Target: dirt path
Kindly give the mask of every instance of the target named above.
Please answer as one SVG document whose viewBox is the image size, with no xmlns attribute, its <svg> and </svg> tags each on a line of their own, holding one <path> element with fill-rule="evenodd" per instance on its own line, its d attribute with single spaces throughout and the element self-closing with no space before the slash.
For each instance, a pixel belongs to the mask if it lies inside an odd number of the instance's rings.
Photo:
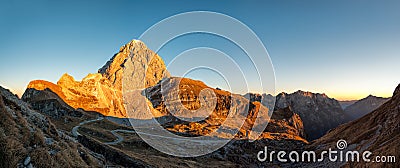
<svg viewBox="0 0 400 168">
<path fill-rule="evenodd" d="M 118 138 L 114 141 L 112 142 L 106 142 L 103 144 L 113 145 L 117 144 L 123 141 L 124 140 L 123 136 L 122 136 L 116 132 L 132 133 L 135 133 L 135 131 L 127 130 L 123 130 L 117 129 L 119 130 L 112 130 L 111 133 Z"/>
<path fill-rule="evenodd" d="M 90 120 L 84 121 L 78 124 L 77 126 L 73 127 L 72 131 L 71 131 L 74 137 L 79 137 L 77 136 L 81 135 L 78 131 L 79 127 L 85 124 L 91 123 L 92 122 L 99 121 L 104 119 L 104 117 L 98 117 L 98 118 Z"/>
<path fill-rule="evenodd" d="M 116 132 L 134 133 L 135 133 L 135 131 L 129 130 L 124 130 L 118 129 L 116 130 L 109 131 L 117 138 L 115 141 L 111 142 L 106 142 L 103 144 L 113 145 L 117 144 L 123 141 L 124 140 L 123 136 L 122 136 Z M 77 136 L 81 135 L 78 131 L 79 127 L 86 124 L 93 122 L 99 121 L 104 119 L 104 117 L 98 117 L 98 118 L 90 120 L 84 121 L 78 124 L 77 126 L 73 127 L 72 131 L 71 131 L 74 137 L 79 137 Z"/>
<path fill-rule="evenodd" d="M 136 133 L 144 135 L 156 137 L 161 138 L 175 139 L 180 141 L 185 140 L 185 139 L 170 137 L 169 137 L 158 135 L 151 134 L 142 132 L 138 132 L 130 130 L 129 130 L 115 129 L 117 130 L 112 130 L 110 131 L 117 139 L 111 142 L 104 142 L 104 144 L 110 145 L 114 145 L 120 143 L 124 140 L 124 137 L 122 135 L 118 134 L 118 132 L 131 133 Z M 72 131 L 71 131 L 74 137 L 79 137 L 77 136 L 81 135 L 78 131 L 79 127 L 86 124 L 93 122 L 99 121 L 104 119 L 104 117 L 98 117 L 98 118 L 81 122 L 77 126 L 73 127 Z M 202 142 L 202 140 L 189 140 L 192 141 L 197 141 Z"/>
</svg>

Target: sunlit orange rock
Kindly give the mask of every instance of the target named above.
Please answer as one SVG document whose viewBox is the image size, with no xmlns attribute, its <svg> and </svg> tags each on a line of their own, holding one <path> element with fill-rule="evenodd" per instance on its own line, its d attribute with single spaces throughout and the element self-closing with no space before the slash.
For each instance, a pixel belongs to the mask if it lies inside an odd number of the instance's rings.
<svg viewBox="0 0 400 168">
<path fill-rule="evenodd" d="M 152 87 L 146 88 L 146 95 L 152 103 L 154 109 L 159 111 L 166 116 L 171 115 L 186 118 L 190 118 L 203 117 L 198 113 L 202 106 L 209 106 L 210 102 L 214 100 L 216 104 L 213 107 L 211 113 L 204 120 L 198 121 L 193 121 L 175 120 L 165 124 L 164 127 L 170 131 L 181 135 L 190 136 L 206 136 L 223 126 L 222 131 L 216 134 L 211 134 L 224 138 L 234 136 L 239 139 L 251 139 L 249 134 L 253 127 L 260 126 L 254 124 L 259 113 L 268 115 L 262 116 L 264 122 L 269 122 L 267 127 L 261 134 L 259 138 L 264 139 L 278 139 L 276 140 L 287 139 L 296 140 L 306 142 L 305 137 L 303 124 L 301 118 L 289 108 L 281 109 L 274 112 L 271 117 L 268 114 L 269 109 L 257 101 L 251 101 L 240 95 L 231 93 L 220 89 L 211 88 L 201 81 L 184 78 L 172 77 L 164 80 Z M 227 116 L 231 113 L 235 113 L 235 118 L 234 123 L 245 122 L 238 128 L 226 123 Z M 205 102 L 201 103 L 202 99 L 205 99 L 204 94 L 202 97 L 201 92 L 206 89 L 213 91 L 215 95 Z M 171 101 L 171 107 L 167 108 L 166 100 Z M 238 130 L 238 134 L 234 135 L 234 130 Z M 168 87 L 178 84 L 178 87 Z M 176 99 L 167 100 L 172 97 Z M 170 110 L 174 110 L 172 115 Z M 175 94 L 177 96 L 170 96 Z"/>
<path fill-rule="evenodd" d="M 122 117 L 127 117 L 125 109 L 123 105 L 122 92 L 122 82 L 131 89 L 142 89 L 154 85 L 164 77 L 169 77 L 169 74 L 162 59 L 155 53 L 146 47 L 146 45 L 142 42 L 137 40 L 133 40 L 120 48 L 120 51 L 109 61 L 96 73 L 88 75 L 80 81 L 76 81 L 73 77 L 67 74 L 63 75 L 56 84 L 47 81 L 39 80 L 30 82 L 27 88 L 30 89 L 43 90 L 47 88 L 53 91 L 69 105 L 75 108 L 81 108 L 87 111 L 95 111 L 107 116 Z M 128 80 L 123 81 L 123 68 L 129 65 L 131 69 L 128 69 L 129 75 Z"/>
</svg>

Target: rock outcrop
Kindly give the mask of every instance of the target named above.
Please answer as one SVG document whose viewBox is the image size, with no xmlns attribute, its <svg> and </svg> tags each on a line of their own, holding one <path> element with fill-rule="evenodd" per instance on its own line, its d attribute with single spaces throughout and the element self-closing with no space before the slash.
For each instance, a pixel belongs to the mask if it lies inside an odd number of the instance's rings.
<svg viewBox="0 0 400 168">
<path fill-rule="evenodd" d="M 259 102 L 263 105 L 269 109 L 273 109 L 275 108 L 275 104 L 276 98 L 270 94 L 264 94 L 266 93 L 261 94 L 255 93 L 247 93 L 244 95 L 242 95 L 251 101 L 252 102 Z"/>
<path fill-rule="evenodd" d="M 259 103 L 269 109 L 274 110 L 270 120 L 266 129 L 261 138 L 274 139 L 280 140 L 283 136 L 290 137 L 286 139 L 300 139 L 305 142 L 306 135 L 304 129 L 303 122 L 301 118 L 298 114 L 294 113 L 290 106 L 283 108 L 274 108 L 275 102 L 275 97 L 270 94 L 247 93 L 247 94 L 243 95 L 253 103 Z"/>
<path fill-rule="evenodd" d="M 125 117 L 125 110 L 122 103 L 122 93 L 111 85 L 111 82 L 100 74 L 96 73 L 97 74 L 90 74 L 84 78 L 80 81 L 75 81 L 73 77 L 65 73 L 59 80 L 56 85 L 49 82 L 44 81 L 40 80 L 30 82 L 25 92 L 21 98 L 29 102 L 31 102 L 32 97 L 37 97 L 35 91 L 42 91 L 48 89 L 55 93 L 66 103 L 70 106 L 76 109 L 80 108 L 89 111 L 94 111 L 99 112 L 105 115 L 120 117 Z M 46 99 L 46 97 L 41 97 L 42 99 Z"/>
<path fill-rule="evenodd" d="M 266 129 L 266 132 L 277 133 L 285 133 L 289 135 L 293 135 L 301 137 L 305 139 L 305 134 L 304 129 L 303 122 L 299 115 L 293 112 L 291 108 L 289 107 L 285 107 L 287 108 L 279 109 L 275 110 L 273 114 L 272 115 L 271 120 L 268 125 Z"/>
<path fill-rule="evenodd" d="M 277 94 L 276 99 L 275 108 L 280 109 L 290 107 L 295 113 L 299 115 L 302 120 L 304 124 L 304 129 L 308 140 L 313 140 L 318 138 L 325 134 L 329 130 L 336 127 L 341 124 L 345 123 L 348 120 L 345 114 L 337 100 L 330 98 L 324 94 L 322 94 L 300 91 L 296 92 L 291 94 L 283 93 Z"/>
<path fill-rule="evenodd" d="M 128 89 L 142 89 L 154 85 L 163 78 L 169 76 L 163 61 L 159 56 L 145 46 L 143 42 L 136 40 L 134 40 L 123 46 L 117 54 L 100 69 L 97 71 L 100 73 L 90 74 L 80 81 L 76 81 L 73 77 L 65 73 L 56 84 L 42 80 L 38 80 L 30 82 L 23 96 L 26 100 L 33 96 L 31 90 L 37 90 L 39 91 L 49 89 L 60 97 L 65 103 L 74 108 L 80 108 L 89 111 L 95 111 L 107 116 L 122 117 L 126 117 L 126 112 L 123 104 L 122 91 L 122 82 Z M 126 78 L 122 77 L 127 74 Z M 126 74 L 122 73 L 126 70 Z"/>
<path fill-rule="evenodd" d="M 90 151 L 78 143 L 74 142 L 67 136 L 61 132 L 55 127 L 50 119 L 42 114 L 30 108 L 29 104 L 21 100 L 9 91 L 1 87 L 0 88 L 0 165 L 3 167 L 101 167 L 104 162 L 101 161 L 92 156 Z"/>
<path fill-rule="evenodd" d="M 235 123 L 245 121 L 238 131 L 237 138 L 249 138 L 249 132 L 255 127 L 259 127 L 255 124 L 255 120 L 260 112 L 262 122 L 269 122 L 267 129 L 261 133 L 261 138 L 272 139 L 287 139 L 298 140 L 306 142 L 303 138 L 304 136 L 303 124 L 299 116 L 292 112 L 290 108 L 283 109 L 278 111 L 270 117 L 269 109 L 264 106 L 259 102 L 255 101 L 250 101 L 241 95 L 233 94 L 224 90 L 211 88 L 200 81 L 184 78 L 171 77 L 164 80 L 158 84 L 145 90 L 145 94 L 152 104 L 153 108 L 157 110 L 165 116 L 178 116 L 179 118 L 188 119 L 205 118 L 204 120 L 194 121 L 185 121 L 178 119 L 172 120 L 164 124 L 167 129 L 180 135 L 193 136 L 198 136 L 207 135 L 220 127 L 224 127 L 217 136 L 224 137 L 224 135 L 231 134 L 233 130 L 238 129 L 233 126 L 227 125 L 222 125 L 226 120 L 228 115 L 237 115 Z M 177 85 L 180 87 L 170 87 Z M 206 90 L 213 92 L 211 93 L 207 92 Z"/>
<path fill-rule="evenodd" d="M 372 112 L 354 121 L 342 125 L 332 130 L 327 134 L 317 140 L 309 146 L 309 149 L 317 151 L 324 150 L 328 150 L 328 148 L 336 149 L 336 142 L 341 139 L 346 140 L 348 144 L 346 150 L 359 151 L 361 156 L 362 152 L 367 151 L 373 152 L 369 158 L 373 161 L 375 156 L 395 156 L 397 160 L 400 156 L 400 88 L 400 83 L 394 92 L 392 98 Z M 339 166 L 350 167 L 400 167 L 398 162 L 396 159 L 396 163 L 392 163 L 364 162 L 364 161 L 348 163 L 340 162 L 329 162 L 325 159 L 328 162 L 318 163 L 327 167 L 335 167 Z"/>
<path fill-rule="evenodd" d="M 369 95 L 369 96 L 360 100 L 349 106 L 344 109 L 345 113 L 350 116 L 353 120 L 357 119 L 371 112 L 383 104 L 391 98 L 385 98 Z"/>
<path fill-rule="evenodd" d="M 82 111 L 77 110 L 74 108 L 65 103 L 59 96 L 59 95 L 54 92 L 51 89 L 47 88 L 43 89 L 45 90 L 37 90 L 32 88 L 28 88 L 22 98 L 22 100 L 30 104 L 32 108 L 33 109 L 41 112 L 53 118 L 60 118 L 66 115 L 75 117 L 79 117 L 83 116 Z M 63 96 L 62 92 L 61 93 Z"/>
</svg>

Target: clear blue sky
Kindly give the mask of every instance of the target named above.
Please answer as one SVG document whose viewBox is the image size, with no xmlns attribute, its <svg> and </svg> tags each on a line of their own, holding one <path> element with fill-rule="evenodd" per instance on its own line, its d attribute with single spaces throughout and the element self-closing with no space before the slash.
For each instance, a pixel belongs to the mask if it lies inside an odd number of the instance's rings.
<svg viewBox="0 0 400 168">
<path fill-rule="evenodd" d="M 371 94 L 379 96 L 389 96 L 400 81 L 400 1 L 363 1 L 359 0 L 347 1 L 227 1 L 220 0 L 204 1 L 146 1 L 142 2 L 126 1 L 67 1 L 59 2 L 38 0 L 34 2 L 15 0 L 1 0 L 0 9 L 0 84 L 10 88 L 19 93 L 24 90 L 29 81 L 36 79 L 43 79 L 56 82 L 63 73 L 67 72 L 79 80 L 89 73 L 94 73 L 124 44 L 138 37 L 150 26 L 167 17 L 183 12 L 202 10 L 224 13 L 233 17 L 248 25 L 260 38 L 267 48 L 275 68 L 277 92 L 292 92 L 300 89 L 316 92 L 323 92 L 338 99 L 352 99 L 361 98 Z M 162 50 L 160 54 L 167 63 L 177 54 L 192 46 L 200 46 L 207 41 L 193 35 L 179 39 Z M 214 85 L 212 80 L 206 79 L 206 83 Z"/>
</svg>

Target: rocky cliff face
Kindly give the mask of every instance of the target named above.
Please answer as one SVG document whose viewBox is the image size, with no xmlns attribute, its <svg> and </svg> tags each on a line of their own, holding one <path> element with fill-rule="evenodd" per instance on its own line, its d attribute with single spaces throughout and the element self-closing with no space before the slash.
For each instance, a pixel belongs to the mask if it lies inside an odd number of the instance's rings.
<svg viewBox="0 0 400 168">
<path fill-rule="evenodd" d="M 193 136 L 207 135 L 220 127 L 230 113 L 237 114 L 236 122 L 244 121 L 243 125 L 236 136 L 238 138 L 249 138 L 249 132 L 253 127 L 257 127 L 255 120 L 259 113 L 264 114 L 261 119 L 265 122 L 269 122 L 267 129 L 261 134 L 261 138 L 274 139 L 292 139 L 307 142 L 303 139 L 304 135 L 303 125 L 300 117 L 288 108 L 277 111 L 271 119 L 267 108 L 257 101 L 250 101 L 244 97 L 239 95 L 230 93 L 226 91 L 209 87 L 202 82 L 190 79 L 173 77 L 164 80 L 158 84 L 145 90 L 147 97 L 151 102 L 154 108 L 166 116 L 170 116 L 172 110 L 174 116 L 178 116 L 187 119 L 206 118 L 202 121 L 192 121 L 172 120 L 164 125 L 168 130 L 182 135 Z M 224 134 L 231 134 L 232 130 L 237 129 L 228 125 L 225 133 L 223 130 L 218 136 L 224 137 Z M 215 94 L 214 96 L 204 90 L 209 90 Z M 172 85 L 177 85 L 180 87 L 168 87 Z M 169 102 L 171 106 L 167 108 Z M 211 114 L 207 113 L 211 110 Z M 162 86 L 165 87 L 163 91 Z"/>
<path fill-rule="evenodd" d="M 48 118 L 32 109 L 28 103 L 22 101 L 6 89 L 0 87 L 0 165 L 6 167 L 90 167 L 101 167 L 102 163 L 90 154 L 90 151 L 78 143 L 75 142 L 69 137 L 58 130 Z"/>
<path fill-rule="evenodd" d="M 324 94 L 316 94 L 310 92 L 298 91 L 291 94 L 281 93 L 276 96 L 276 102 L 275 107 L 278 109 L 289 107 L 296 113 L 298 114 L 303 121 L 304 125 L 305 132 L 308 140 L 313 140 L 322 136 L 329 130 L 338 126 L 339 125 L 344 123 L 347 119 L 347 118 L 339 103 L 334 99 L 329 98 Z"/>
<path fill-rule="evenodd" d="M 334 129 L 310 145 L 310 150 L 326 150 L 329 148 L 336 149 L 336 142 L 341 139 L 346 140 L 348 145 L 346 150 L 356 150 L 362 152 L 367 150 L 373 153 L 369 158 L 373 159 L 376 156 L 395 156 L 397 160 L 400 156 L 400 101 L 400 85 L 398 85 L 391 99 L 389 100 L 372 112 L 354 121 L 342 125 Z M 359 162 L 353 163 L 333 162 L 319 163 L 328 167 L 335 167 L 340 165 L 344 165 L 344 167 L 399 167 L 399 163 L 394 163 Z"/>
<path fill-rule="evenodd" d="M 113 86 L 118 90 L 122 90 L 123 79 L 122 75 L 128 75 L 134 80 L 129 80 L 129 83 L 125 83 L 130 86 L 131 89 L 141 89 L 146 88 L 152 86 L 156 84 L 165 77 L 169 77 L 169 74 L 163 61 L 161 57 L 146 47 L 144 43 L 138 40 L 134 40 L 129 43 L 121 47 L 119 52 L 116 54 L 101 68 L 97 71 L 110 81 Z M 123 68 L 130 67 L 131 69 L 124 70 L 130 74 L 123 74 Z M 134 66 L 127 66 L 128 64 Z"/>
<path fill-rule="evenodd" d="M 275 110 L 267 127 L 266 132 L 277 133 L 285 133 L 291 135 L 295 135 L 303 138 L 307 137 L 305 135 L 304 129 L 303 122 L 299 115 L 293 112 L 291 108 L 289 107 L 285 107 L 287 108 L 279 109 Z"/>
<path fill-rule="evenodd" d="M 155 117 L 169 117 L 174 115 L 193 120 L 193 122 L 186 122 L 177 119 L 164 121 L 171 131 L 192 136 L 207 134 L 220 126 L 227 118 L 229 112 L 237 114 L 238 118 L 234 118 L 232 124 L 244 121 L 244 125 L 239 131 L 238 138 L 248 138 L 250 129 L 255 125 L 257 115 L 262 114 L 260 120 L 264 123 L 269 121 L 274 122 L 275 126 L 269 126 L 268 135 L 262 135 L 265 137 L 297 139 L 303 140 L 304 135 L 301 121 L 297 115 L 288 110 L 283 110 L 276 113 L 282 113 L 279 118 L 270 119 L 269 108 L 260 103 L 270 104 L 269 98 L 274 98 L 265 94 L 261 96 L 260 102 L 250 101 L 242 96 L 218 89 L 210 88 L 202 82 L 184 78 L 170 78 L 164 63 L 160 57 L 139 41 L 134 40 L 123 46 L 116 55 L 94 74 L 90 74 L 80 81 L 76 81 L 71 75 L 64 74 L 56 84 L 40 80 L 31 82 L 22 98 L 38 110 L 54 117 L 58 117 L 76 112 L 80 108 L 86 111 L 95 111 L 107 116 L 122 117 L 128 117 L 124 108 L 122 94 L 122 89 L 139 90 L 145 89 L 147 104 Z M 231 134 L 230 129 L 238 129 L 234 125 L 227 125 L 227 134 Z M 179 87 L 168 87 L 164 90 L 160 89 L 162 85 L 179 85 Z M 137 114 L 138 119 L 148 119 L 145 115 Z M 201 122 L 199 118 L 206 119 Z M 171 109 L 175 114 L 170 114 Z M 166 98 L 171 101 L 165 102 Z M 67 104 L 61 106 L 63 102 Z M 285 133 L 285 137 L 280 135 Z M 57 107 L 66 107 L 61 109 Z"/>
<path fill-rule="evenodd" d="M 290 106 L 283 108 L 274 108 L 276 98 L 270 94 L 247 93 L 247 94 L 243 95 L 253 103 L 261 103 L 261 105 L 266 107 L 271 110 L 274 109 L 271 119 L 265 131 L 267 133 L 262 136 L 271 137 L 277 133 L 283 136 L 292 136 L 294 135 L 305 139 L 306 137 L 304 130 L 303 122 L 301 118 L 298 114 L 294 113 Z"/>
<path fill-rule="evenodd" d="M 39 80 L 30 82 L 23 96 L 24 100 L 29 100 L 33 93 L 32 90 L 39 90 L 49 89 L 60 97 L 65 103 L 74 108 L 81 108 L 87 111 L 95 111 L 107 116 L 126 117 L 126 112 L 123 105 L 122 90 L 122 83 L 130 89 L 143 89 L 146 87 L 154 85 L 160 80 L 169 76 L 163 61 L 159 56 L 147 48 L 142 41 L 134 40 L 123 46 L 118 53 L 99 70 L 100 73 L 90 74 L 80 81 L 76 81 L 73 77 L 65 73 L 56 84 L 50 82 Z M 124 82 L 123 80 L 123 68 L 130 66 L 126 70 L 128 76 Z"/>
<path fill-rule="evenodd" d="M 118 90 L 113 87 L 110 81 L 102 76 L 103 75 L 96 73 L 98 74 L 90 74 L 80 81 L 75 81 L 73 77 L 65 73 L 59 80 L 56 85 L 49 82 L 39 80 L 30 82 L 25 92 L 21 98 L 29 102 L 33 102 L 32 98 L 37 98 L 35 91 L 40 91 L 48 89 L 55 93 L 66 103 L 70 106 L 76 109 L 81 108 L 87 111 L 94 111 L 99 112 L 105 115 L 121 117 L 125 117 L 125 110 L 122 103 L 122 93 Z M 46 98 L 42 97 L 44 99 Z"/>
<path fill-rule="evenodd" d="M 259 102 L 263 105 L 269 109 L 274 109 L 275 105 L 276 97 L 271 95 L 272 94 L 265 94 L 251 93 L 247 93 L 244 95 L 243 96 L 248 99 L 252 102 Z"/>
<path fill-rule="evenodd" d="M 51 89 L 47 88 L 43 89 L 45 90 L 38 90 L 31 88 L 30 88 L 26 90 L 24 96 L 23 94 L 22 100 L 30 104 L 32 108 L 33 109 L 41 112 L 53 118 L 60 118 L 66 115 L 72 116 L 75 117 L 81 117 L 82 115 L 82 111 L 77 110 L 73 108 L 67 104 L 54 92 Z"/>
<path fill-rule="evenodd" d="M 364 98 L 345 108 L 344 111 L 354 120 L 359 118 L 371 112 L 380 106 L 384 103 L 390 99 L 388 98 L 377 97 L 375 96 L 369 95 L 368 97 Z"/>
</svg>

